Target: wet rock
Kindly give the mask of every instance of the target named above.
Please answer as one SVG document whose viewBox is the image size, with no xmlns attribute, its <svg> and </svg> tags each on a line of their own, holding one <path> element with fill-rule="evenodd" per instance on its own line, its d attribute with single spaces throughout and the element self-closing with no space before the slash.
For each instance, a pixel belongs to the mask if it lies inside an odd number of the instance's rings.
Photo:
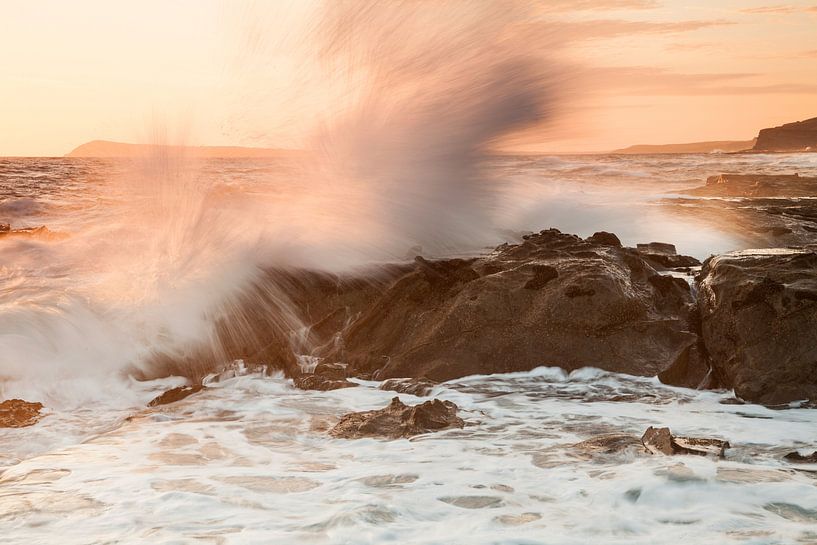
<svg viewBox="0 0 817 545">
<path fill-rule="evenodd" d="M 604 231 L 600 231 L 595 233 L 586 240 L 591 243 L 603 245 L 608 246 L 612 246 L 621 247 L 621 243 L 619 238 L 615 234 Z"/>
<path fill-rule="evenodd" d="M 389 379 L 384 381 L 379 387 L 381 390 L 392 391 L 418 396 L 419 397 L 428 396 L 437 384 L 436 382 L 423 378 L 403 378 L 399 379 Z"/>
<path fill-rule="evenodd" d="M 423 377 L 440 382 L 469 375 L 525 371 L 544 365 L 559 365 L 568 371 L 587 366 L 631 374 L 653 376 L 667 368 L 697 337 L 687 326 L 688 307 L 692 302 L 690 290 L 681 280 L 653 278 L 657 271 L 635 250 L 613 245 L 612 238 L 601 235 L 585 240 L 553 229 L 530 235 L 520 244 L 504 244 L 491 255 L 474 260 L 416 261 L 414 269 L 396 280 L 338 335 L 338 341 L 325 352 L 318 353 L 325 361 L 349 363 L 352 376 L 370 373 L 377 379 Z"/>
<path fill-rule="evenodd" d="M 716 439 L 681 437 L 673 436 L 669 428 L 655 428 L 651 426 L 647 429 L 642 437 L 641 442 L 650 454 L 675 455 L 679 454 L 712 455 L 722 458 L 729 445 L 727 441 Z"/>
<path fill-rule="evenodd" d="M 802 463 L 817 464 L 817 451 L 815 451 L 809 455 L 803 455 L 796 451 L 785 455 L 784 458 L 788 461 L 794 463 Z"/>
<path fill-rule="evenodd" d="M 524 285 L 524 289 L 537 290 L 541 289 L 552 280 L 558 278 L 558 270 L 554 267 L 546 265 L 533 265 L 532 267 L 533 277 Z"/>
<path fill-rule="evenodd" d="M 817 253 L 801 250 L 786 250 L 781 249 L 738 252 L 710 258 L 704 265 L 699 278 L 698 299 L 702 336 L 713 372 L 724 387 L 734 388 L 736 395 L 745 400 L 769 405 L 784 404 L 800 400 L 817 401 Z"/>
<path fill-rule="evenodd" d="M 800 176 L 796 174 L 791 175 L 735 174 L 722 174 L 708 177 L 704 186 L 688 190 L 683 192 L 690 195 L 712 197 L 732 197 L 755 198 L 782 197 L 809 197 L 817 195 L 817 177 Z"/>
<path fill-rule="evenodd" d="M 651 254 L 656 254 L 672 256 L 677 255 L 676 247 L 672 244 L 660 242 L 652 242 L 648 243 L 640 243 L 636 245 L 638 251 L 642 253 Z"/>
<path fill-rule="evenodd" d="M 11 399 L 0 402 L 0 428 L 18 428 L 31 426 L 37 423 L 41 417 L 40 412 L 43 408 L 42 404 L 38 402 L 29 402 L 19 399 Z"/>
<path fill-rule="evenodd" d="M 293 381 L 295 387 L 304 390 L 310 390 L 327 391 L 353 387 L 357 387 L 358 385 L 345 379 L 334 379 L 319 375 L 312 374 L 296 377 Z"/>
<path fill-rule="evenodd" d="M 6 223 L 1 223 L 0 221 L 0 233 L 9 232 L 10 230 L 10 224 Z"/>
<path fill-rule="evenodd" d="M 204 389 L 204 387 L 200 384 L 189 386 L 182 386 L 171 389 L 156 397 L 148 403 L 148 407 L 154 407 L 177 402 L 187 397 Z"/>
<path fill-rule="evenodd" d="M 317 365 L 314 371 L 314 375 L 319 375 L 328 379 L 337 380 L 344 380 L 348 377 L 347 364 L 337 363 L 326 363 L 322 362 Z"/>
<path fill-rule="evenodd" d="M 386 408 L 377 410 L 345 414 L 329 434 L 337 438 L 355 439 L 366 437 L 381 437 L 391 439 L 406 438 L 425 433 L 451 428 L 462 428 L 465 422 L 457 416 L 458 407 L 454 403 L 447 401 L 433 400 L 414 406 L 405 405 L 396 396 Z"/>
<path fill-rule="evenodd" d="M 680 353 L 672 365 L 658 375 L 659 380 L 664 384 L 695 389 L 702 389 L 716 387 L 711 380 L 711 373 L 707 359 L 702 353 L 700 347 L 696 344 L 692 344 Z"/>
</svg>

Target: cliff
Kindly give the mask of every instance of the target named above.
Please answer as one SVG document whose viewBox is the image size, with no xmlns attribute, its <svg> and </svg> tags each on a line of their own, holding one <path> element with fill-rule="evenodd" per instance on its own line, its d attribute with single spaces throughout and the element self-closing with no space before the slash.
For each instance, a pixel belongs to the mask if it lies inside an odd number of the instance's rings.
<svg viewBox="0 0 817 545">
<path fill-rule="evenodd" d="M 817 151 L 817 117 L 806 120 L 782 125 L 778 127 L 764 129 L 759 132 L 753 151 L 769 151 L 778 152 L 801 151 Z"/>
</svg>

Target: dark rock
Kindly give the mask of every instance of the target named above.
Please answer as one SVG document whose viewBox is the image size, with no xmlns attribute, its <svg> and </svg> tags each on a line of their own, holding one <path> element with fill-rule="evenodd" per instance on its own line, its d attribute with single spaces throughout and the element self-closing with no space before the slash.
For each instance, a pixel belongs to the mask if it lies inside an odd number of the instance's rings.
<svg viewBox="0 0 817 545">
<path fill-rule="evenodd" d="M 682 351 L 670 367 L 658 374 L 658 378 L 662 383 L 675 386 L 697 389 L 709 388 L 714 386 L 708 383 L 711 373 L 708 362 L 705 356 L 701 354 L 701 350 L 696 343 L 691 345 Z"/>
<path fill-rule="evenodd" d="M 679 454 L 712 455 L 723 458 L 726 449 L 730 447 L 729 442 L 717 439 L 678 437 L 672 435 L 669 428 L 655 428 L 651 426 L 645 432 L 641 440 L 645 448 L 652 454 L 675 455 Z"/>
<path fill-rule="evenodd" d="M 591 243 L 603 245 L 608 246 L 612 246 L 621 247 L 621 243 L 619 238 L 615 234 L 604 231 L 600 231 L 595 233 L 586 240 Z"/>
<path fill-rule="evenodd" d="M 817 253 L 797 250 L 757 250 L 717 256 L 706 261 L 699 277 L 698 304 L 700 310 L 702 338 L 710 359 L 710 364 L 720 384 L 728 388 L 734 388 L 736 395 L 745 400 L 771 405 L 801 400 L 817 401 Z"/>
<path fill-rule="evenodd" d="M 314 375 L 319 375 L 328 379 L 337 380 L 345 380 L 348 376 L 347 365 L 340 363 L 327 363 L 321 362 L 316 367 L 314 371 Z"/>
<path fill-rule="evenodd" d="M 345 379 L 340 380 L 329 378 L 320 375 L 310 374 L 296 377 L 293 381 L 295 387 L 304 390 L 310 390 L 327 391 L 359 386 L 358 385 Z"/>
<path fill-rule="evenodd" d="M 200 383 L 192 386 L 182 386 L 171 389 L 156 397 L 148 403 L 148 407 L 152 407 L 170 404 L 181 400 L 191 395 L 200 391 L 204 388 Z"/>
<path fill-rule="evenodd" d="M 43 408 L 42 404 L 38 402 L 29 402 L 19 399 L 11 399 L 0 402 L 0 428 L 18 428 L 31 426 L 37 423 L 41 417 L 40 412 Z"/>
<path fill-rule="evenodd" d="M 649 253 L 643 255 L 644 259 L 648 261 L 652 266 L 665 269 L 684 269 L 701 265 L 700 261 L 694 257 L 682 255 L 672 255 Z"/>
<path fill-rule="evenodd" d="M 6 223 L 0 223 L 0 232 L 9 232 L 10 230 L 10 224 Z"/>
<path fill-rule="evenodd" d="M 817 464 L 817 451 L 816 451 L 809 455 L 802 455 L 797 451 L 784 455 L 784 458 L 788 461 L 794 463 L 813 463 Z"/>
<path fill-rule="evenodd" d="M 807 120 L 785 124 L 777 127 L 762 129 L 759 133 L 753 151 L 772 151 L 779 152 L 802 151 L 817 151 L 817 117 Z"/>
<path fill-rule="evenodd" d="M 569 370 L 590 366 L 617 372 L 653 376 L 670 366 L 697 337 L 688 329 L 686 306 L 692 303 L 691 291 L 678 280 L 648 280 L 657 273 L 635 250 L 591 242 L 552 230 L 529 236 L 522 244 L 501 246 L 491 255 L 467 262 L 460 260 L 424 261 L 392 284 L 338 335 L 338 341 L 325 352 L 316 353 L 326 361 L 348 362 L 352 376 L 370 373 L 377 379 L 423 377 L 440 382 L 469 375 L 525 371 L 543 365 L 557 365 Z M 530 289 L 531 271 L 550 279 L 542 289 Z M 594 258 L 575 258 L 578 251 L 593 251 Z M 495 273 L 480 276 L 474 272 L 488 267 Z"/>
<path fill-rule="evenodd" d="M 398 379 L 387 379 L 378 387 L 382 390 L 391 391 L 413 395 L 421 397 L 429 395 L 437 383 L 433 381 L 423 378 L 402 378 Z"/>
<path fill-rule="evenodd" d="M 385 409 L 345 414 L 329 432 L 333 437 L 351 439 L 367 437 L 382 437 L 390 439 L 406 438 L 425 433 L 451 428 L 462 428 L 465 422 L 456 415 L 458 408 L 454 403 L 448 401 L 432 400 L 419 405 L 406 406 L 396 396 Z"/>
<path fill-rule="evenodd" d="M 550 281 L 558 278 L 558 270 L 554 267 L 546 265 L 533 265 L 532 270 L 534 274 L 532 278 L 523 286 L 526 289 L 537 290 L 542 288 Z"/>
</svg>

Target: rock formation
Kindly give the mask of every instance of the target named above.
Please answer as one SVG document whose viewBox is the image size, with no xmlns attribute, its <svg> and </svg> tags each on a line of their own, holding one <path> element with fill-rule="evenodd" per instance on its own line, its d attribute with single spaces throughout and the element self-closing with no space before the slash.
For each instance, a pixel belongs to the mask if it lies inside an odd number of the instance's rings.
<svg viewBox="0 0 817 545">
<path fill-rule="evenodd" d="M 464 424 L 463 420 L 457 416 L 458 407 L 453 403 L 448 401 L 432 400 L 413 406 L 404 405 L 396 396 L 385 409 L 346 414 L 329 432 L 335 438 L 355 439 L 365 437 L 382 437 L 390 439 L 406 438 L 425 433 L 451 428 L 462 428 Z"/>
<path fill-rule="evenodd" d="M 817 400 L 817 253 L 801 250 L 772 249 L 732 253 L 711 258 L 705 262 L 700 275 L 698 304 L 700 313 L 702 339 L 708 353 L 711 368 L 721 384 L 735 389 L 735 394 L 746 400 L 766 404 L 782 404 L 798 400 Z"/>
<path fill-rule="evenodd" d="M 29 402 L 19 399 L 11 399 L 0 402 L 0 428 L 16 428 L 32 426 L 38 422 L 41 417 L 40 412 L 43 408 L 42 404 L 38 402 Z"/>
<path fill-rule="evenodd" d="M 638 251 L 621 247 L 616 236 L 601 232 L 586 240 L 551 229 L 525 238 L 522 244 L 500 246 L 493 254 L 479 259 L 430 261 L 419 258 L 413 269 L 396 280 L 342 332 L 335 347 L 323 355 L 327 361 L 348 362 L 353 375 L 370 374 L 376 379 L 424 376 L 437 382 L 469 375 L 529 370 L 540 365 L 555 365 L 570 370 L 586 366 L 639 375 L 655 375 L 674 361 L 696 338 L 687 328 L 687 313 L 692 300 L 685 281 L 661 276 Z"/>
<path fill-rule="evenodd" d="M 812 118 L 807 120 L 785 124 L 777 127 L 762 129 L 759 133 L 753 151 L 761 152 L 766 151 L 780 152 L 803 151 L 817 151 L 817 118 Z"/>
<path fill-rule="evenodd" d="M 674 455 L 680 454 L 707 455 L 713 455 L 720 458 L 724 458 L 725 450 L 731 446 L 727 441 L 716 439 L 673 436 L 669 428 L 655 428 L 651 426 L 645 432 L 641 440 L 644 446 L 651 454 Z"/>
</svg>

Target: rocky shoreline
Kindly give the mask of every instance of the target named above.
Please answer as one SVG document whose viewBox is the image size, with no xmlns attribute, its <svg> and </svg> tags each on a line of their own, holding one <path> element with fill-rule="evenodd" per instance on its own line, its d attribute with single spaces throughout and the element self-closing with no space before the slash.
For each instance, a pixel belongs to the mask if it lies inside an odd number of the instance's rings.
<svg viewBox="0 0 817 545">
<path fill-rule="evenodd" d="M 521 244 L 500 246 L 491 254 L 482 258 L 430 261 L 420 258 L 388 284 L 381 284 L 374 295 L 366 292 L 353 308 L 344 309 L 352 319 L 326 337 L 315 331 L 318 342 L 309 356 L 325 362 L 308 373 L 286 361 L 277 363 L 296 379 L 296 385 L 314 390 L 353 386 L 346 378 L 443 381 L 471 375 L 525 371 L 544 365 L 561 367 L 569 371 L 587 366 L 633 375 L 658 376 L 664 383 L 686 387 L 733 388 L 742 400 L 774 405 L 817 400 L 817 253 L 804 249 L 778 249 L 738 252 L 709 258 L 693 279 L 690 258 L 675 255 L 670 245 L 654 244 L 625 249 L 611 233 L 598 233 L 585 239 L 552 229 L 528 236 Z M 344 290 L 340 278 L 334 288 Z"/>
</svg>

